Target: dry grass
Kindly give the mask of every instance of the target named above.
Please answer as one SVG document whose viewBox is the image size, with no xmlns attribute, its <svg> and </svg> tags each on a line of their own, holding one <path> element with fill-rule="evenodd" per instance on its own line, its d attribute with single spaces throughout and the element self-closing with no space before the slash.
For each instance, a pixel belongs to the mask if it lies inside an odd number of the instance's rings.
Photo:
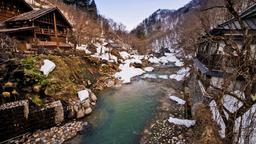
<svg viewBox="0 0 256 144">
<path fill-rule="evenodd" d="M 212 120 L 212 114 L 208 106 L 205 105 L 200 103 L 195 106 L 194 112 L 195 112 L 194 116 L 197 121 L 197 125 L 195 127 L 193 131 L 195 136 L 193 142 L 195 144 L 221 144 L 223 143 L 219 135 L 218 131 L 218 127 L 216 123 Z"/>
</svg>

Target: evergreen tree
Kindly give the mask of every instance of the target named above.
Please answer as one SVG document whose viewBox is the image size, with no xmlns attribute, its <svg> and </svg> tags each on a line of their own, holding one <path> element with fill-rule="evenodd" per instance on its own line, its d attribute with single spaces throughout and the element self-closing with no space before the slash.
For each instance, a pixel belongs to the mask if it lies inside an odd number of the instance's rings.
<svg viewBox="0 0 256 144">
<path fill-rule="evenodd" d="M 97 9 L 96 6 L 96 4 L 94 0 L 92 0 L 92 1 L 89 6 L 90 9 Z"/>
</svg>

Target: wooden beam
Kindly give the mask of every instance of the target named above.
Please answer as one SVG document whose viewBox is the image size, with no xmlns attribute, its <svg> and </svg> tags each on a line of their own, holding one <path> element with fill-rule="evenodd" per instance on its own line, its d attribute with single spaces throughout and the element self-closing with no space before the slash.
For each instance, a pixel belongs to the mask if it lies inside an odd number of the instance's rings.
<svg viewBox="0 0 256 144">
<path fill-rule="evenodd" d="M 34 39 L 37 44 L 37 38 L 35 30 L 35 27 L 33 30 Z M 33 20 L 32 24 L 33 28 L 35 26 L 34 22 Z"/>
<path fill-rule="evenodd" d="M 59 43 L 57 29 L 57 23 L 56 18 L 56 14 L 54 11 L 53 15 L 54 13 L 54 31 L 57 45 L 57 48 L 59 48 Z"/>
</svg>

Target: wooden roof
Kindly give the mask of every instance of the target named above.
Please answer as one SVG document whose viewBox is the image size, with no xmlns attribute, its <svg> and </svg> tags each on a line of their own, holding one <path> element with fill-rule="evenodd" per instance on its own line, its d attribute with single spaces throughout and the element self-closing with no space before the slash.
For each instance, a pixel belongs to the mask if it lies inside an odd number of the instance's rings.
<svg viewBox="0 0 256 144">
<path fill-rule="evenodd" d="M 241 16 L 244 17 L 250 16 L 252 14 L 256 12 L 256 3 L 254 4 L 241 13 Z"/>
<path fill-rule="evenodd" d="M 69 27 L 71 28 L 72 26 L 70 23 L 61 12 L 57 7 L 54 7 L 50 8 L 46 8 L 38 10 L 33 10 L 29 12 L 24 13 L 14 17 L 7 20 L 5 21 L 8 22 L 24 21 L 32 21 L 41 17 L 45 15 L 54 11 L 58 12 L 62 17 L 68 26 Z"/>
</svg>

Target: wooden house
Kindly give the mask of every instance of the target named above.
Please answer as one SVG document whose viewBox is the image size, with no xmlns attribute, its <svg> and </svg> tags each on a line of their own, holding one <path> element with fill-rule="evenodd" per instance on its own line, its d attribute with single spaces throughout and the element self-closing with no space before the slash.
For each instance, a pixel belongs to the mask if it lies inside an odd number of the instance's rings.
<svg viewBox="0 0 256 144">
<path fill-rule="evenodd" d="M 214 77 L 222 77 L 223 75 L 221 68 L 221 66 L 223 62 L 228 62 L 228 66 L 226 71 L 230 71 L 231 74 L 232 72 L 232 66 L 238 63 L 236 58 L 234 57 L 230 58 L 228 61 L 226 60 L 224 61 L 223 56 L 226 55 L 231 52 L 229 48 L 225 45 L 225 42 L 220 38 L 223 37 L 226 39 L 230 39 L 236 42 L 237 46 L 240 47 L 243 40 L 243 31 L 239 23 L 236 19 L 233 18 L 219 25 L 215 28 L 213 29 L 209 32 L 212 36 L 216 37 L 216 39 L 212 39 L 211 41 L 207 40 L 206 41 L 202 40 L 198 47 L 197 56 L 197 57 L 194 61 L 195 66 L 197 67 L 199 71 L 207 76 Z M 248 30 L 248 31 L 252 36 L 256 36 L 256 4 L 255 4 L 240 14 L 241 19 L 244 24 Z M 256 44 L 252 44 L 251 47 L 251 51 L 255 51 L 252 55 L 252 58 L 256 59 L 255 55 L 256 50 L 255 50 L 256 46 Z M 218 39 L 219 36 L 220 39 Z"/>
<path fill-rule="evenodd" d="M 4 20 L 4 28 L 0 28 L 0 33 L 4 33 L 18 40 L 18 45 L 21 50 L 28 50 L 37 48 L 41 47 L 42 48 L 71 48 L 72 46 L 67 43 L 67 33 L 71 30 L 72 26 L 57 7 L 53 7 L 51 8 L 46 8 L 38 10 L 31 9 L 18 15 L 12 17 Z M 23 7 L 28 6 L 24 2 Z M 17 3 L 13 4 L 17 6 Z M 13 1 L 15 0 L 8 0 Z M 22 1 L 24 0 L 17 0 Z"/>
</svg>

